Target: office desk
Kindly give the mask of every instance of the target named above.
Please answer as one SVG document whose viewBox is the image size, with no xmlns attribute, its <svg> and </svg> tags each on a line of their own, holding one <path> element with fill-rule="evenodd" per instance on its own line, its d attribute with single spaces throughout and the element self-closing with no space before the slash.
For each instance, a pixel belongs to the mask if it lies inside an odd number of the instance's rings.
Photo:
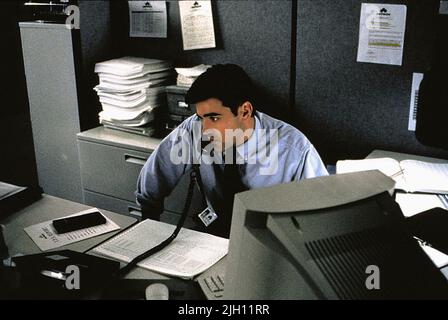
<svg viewBox="0 0 448 320">
<path fill-rule="evenodd" d="M 22 254 L 26 255 L 31 254 L 41 253 L 39 248 L 24 231 L 24 228 L 42 222 L 58 218 L 92 208 L 92 207 L 47 195 L 43 195 L 42 199 L 15 213 L 0 220 L 0 223 L 6 225 L 5 234 L 5 240 L 11 256 Z M 119 231 L 112 232 L 55 249 L 56 250 L 62 250 L 66 249 L 79 252 L 83 252 L 88 249 L 119 232 Z M 136 268 L 128 274 L 127 279 L 169 279 L 169 278 L 142 268 Z M 101 212 L 118 224 L 122 229 L 137 221 L 135 218 L 115 213 L 101 209 Z"/>
<path fill-rule="evenodd" d="M 5 235 L 6 243 L 9 249 L 10 255 L 25 254 L 33 254 L 41 252 L 39 248 L 24 231 L 24 228 L 38 223 L 58 218 L 79 212 L 92 207 L 62 199 L 47 195 L 43 195 L 41 199 L 19 211 L 1 220 L 0 222 L 6 226 Z M 114 234 L 115 233 L 109 233 L 103 235 L 72 244 L 56 249 L 59 250 L 67 249 L 80 252 L 84 251 Z M 104 214 L 118 224 L 122 228 L 126 227 L 136 221 L 136 219 L 128 217 L 107 211 L 101 210 Z"/>
<path fill-rule="evenodd" d="M 388 151 L 380 150 L 374 150 L 366 157 L 367 159 L 384 158 L 384 157 L 391 158 L 398 161 L 407 160 L 415 160 L 436 163 L 448 163 L 448 160 L 422 156 L 413 155 L 411 154 L 400 153 Z M 448 266 L 445 267 L 440 269 L 447 279 L 448 279 Z"/>
<path fill-rule="evenodd" d="M 19 211 L 0 220 L 0 223 L 5 225 L 4 235 L 11 257 L 20 254 L 26 255 L 40 253 L 42 252 L 39 248 L 24 231 L 24 228 L 38 223 L 62 217 L 92 208 L 92 207 L 47 195 L 43 195 L 41 199 Z M 172 297 L 175 299 L 204 299 L 196 284 L 179 279 L 175 279 L 141 268 L 137 267 L 126 275 L 125 279 L 132 281 L 123 282 L 123 291 L 132 291 L 139 290 L 143 292 L 149 281 L 166 282 L 170 290 L 170 296 L 173 288 L 177 293 Z M 56 250 L 63 250 L 67 249 L 79 252 L 83 252 L 89 249 L 112 236 L 121 230 L 116 231 L 85 240 L 55 249 Z M 137 221 L 135 218 L 100 209 L 102 213 L 119 225 L 122 229 L 127 227 Z M 124 297 L 125 300 L 130 297 Z"/>
</svg>

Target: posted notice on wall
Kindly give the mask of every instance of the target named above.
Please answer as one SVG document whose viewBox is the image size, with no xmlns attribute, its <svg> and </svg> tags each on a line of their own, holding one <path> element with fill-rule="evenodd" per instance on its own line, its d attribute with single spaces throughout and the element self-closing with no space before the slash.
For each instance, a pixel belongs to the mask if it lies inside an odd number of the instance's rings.
<svg viewBox="0 0 448 320">
<path fill-rule="evenodd" d="M 411 93 L 410 110 L 409 115 L 408 130 L 411 131 L 416 131 L 417 117 L 418 106 L 419 92 L 420 85 L 423 79 L 424 75 L 423 73 L 413 73 L 413 76 Z"/>
<path fill-rule="evenodd" d="M 406 25 L 406 17 L 407 9 L 406 5 L 377 4 L 369 3 L 363 3 L 361 8 L 360 29 L 358 51 L 357 62 L 363 62 L 393 65 L 402 65 L 402 60 L 404 44 L 404 40 Z"/>
<path fill-rule="evenodd" d="M 183 46 L 184 50 L 189 50 L 211 48 L 215 48 L 216 45 L 212 9 L 210 0 L 206 1 L 179 1 L 179 6 L 183 40 Z"/>
<path fill-rule="evenodd" d="M 167 38 L 167 10 L 166 1 L 128 1 L 129 5 L 130 25 L 130 37 L 162 38 Z"/>
</svg>

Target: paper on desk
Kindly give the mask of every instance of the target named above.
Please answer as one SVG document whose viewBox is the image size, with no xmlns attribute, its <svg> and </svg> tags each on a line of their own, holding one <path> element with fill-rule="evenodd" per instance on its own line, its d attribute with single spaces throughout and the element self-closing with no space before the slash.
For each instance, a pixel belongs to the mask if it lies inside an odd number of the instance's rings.
<svg viewBox="0 0 448 320">
<path fill-rule="evenodd" d="M 407 183 L 404 177 L 402 168 L 400 166 L 399 162 L 391 158 L 376 158 L 374 159 L 350 160 L 343 160 L 337 161 L 336 168 L 336 172 L 339 174 L 372 170 L 378 170 L 395 180 L 396 182 L 395 188 L 399 189 Z"/>
<path fill-rule="evenodd" d="M 99 99 L 102 104 L 106 104 L 110 106 L 118 108 L 117 111 L 120 110 L 136 111 L 137 108 L 143 109 L 147 106 L 163 105 L 163 98 L 159 96 L 147 96 L 138 99 L 134 101 L 122 101 L 109 98 L 105 98 L 101 97 Z M 103 110 L 107 111 L 104 107 Z"/>
<path fill-rule="evenodd" d="M 439 196 L 434 194 L 419 194 L 401 193 L 397 193 L 395 197 L 396 202 L 398 203 L 405 217 L 409 217 L 436 207 L 445 208 Z"/>
<path fill-rule="evenodd" d="M 157 87 L 138 90 L 134 91 L 116 92 L 110 89 L 103 90 L 96 87 L 94 89 L 100 97 L 113 98 L 111 99 L 126 101 L 134 101 L 143 97 L 165 95 L 165 87 Z"/>
<path fill-rule="evenodd" d="M 175 68 L 175 69 L 177 73 L 186 77 L 198 77 L 205 72 L 212 66 L 210 65 L 201 64 L 194 67 L 188 68 Z"/>
<path fill-rule="evenodd" d="M 118 225 L 105 216 L 107 222 L 104 224 L 67 233 L 62 234 L 58 234 L 54 228 L 51 220 L 27 227 L 24 230 L 42 251 L 50 250 L 97 236 L 120 229 Z M 93 212 L 98 211 L 95 207 L 94 209 L 89 209 L 69 216 L 76 216 Z"/>
<path fill-rule="evenodd" d="M 434 163 L 412 160 L 402 160 L 400 163 L 406 175 L 406 182 L 410 190 L 422 191 L 432 193 L 448 193 L 448 163 Z"/>
<path fill-rule="evenodd" d="M 211 235 L 183 228 L 179 233 L 177 238 L 168 246 L 161 251 L 146 259 L 140 262 L 138 266 L 163 274 L 189 279 L 203 272 L 217 262 L 227 254 L 229 240 Z M 152 248 L 168 238 L 174 230 L 175 226 L 160 222 L 151 220 L 145 220 L 132 228 L 95 248 L 93 252 L 128 263 L 134 258 Z"/>
<path fill-rule="evenodd" d="M 113 82 L 125 84 L 132 84 L 140 82 L 147 80 L 148 81 L 159 79 L 172 77 L 173 73 L 171 69 L 168 69 L 164 71 L 153 72 L 149 72 L 144 74 L 140 74 L 128 76 L 118 76 L 113 74 L 107 73 L 98 73 L 98 77 L 101 79 L 106 80 Z"/>
<path fill-rule="evenodd" d="M 124 57 L 110 60 L 98 63 L 95 64 L 95 73 L 99 74 L 104 73 L 111 74 L 128 78 L 139 77 L 143 76 L 149 72 L 160 72 L 165 71 L 171 68 L 172 64 L 171 62 L 162 60 L 154 59 L 150 59 L 139 57 L 131 57 L 127 56 L 129 57 Z"/>
</svg>

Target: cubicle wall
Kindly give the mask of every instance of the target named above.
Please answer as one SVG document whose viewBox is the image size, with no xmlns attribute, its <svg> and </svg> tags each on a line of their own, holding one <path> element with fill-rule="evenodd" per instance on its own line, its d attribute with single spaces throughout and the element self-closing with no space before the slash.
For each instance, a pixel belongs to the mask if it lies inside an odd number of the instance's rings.
<svg viewBox="0 0 448 320">
<path fill-rule="evenodd" d="M 264 93 L 258 104 L 261 110 L 290 122 L 306 133 L 316 146 L 327 163 L 333 163 L 338 159 L 358 157 L 364 157 L 374 149 L 382 149 L 448 158 L 448 152 L 423 146 L 416 140 L 414 132 L 408 130 L 408 122 L 413 72 L 424 72 L 429 68 L 433 42 L 434 20 L 439 4 L 439 0 L 385 1 L 389 4 L 405 4 L 407 8 L 407 22 L 402 66 L 397 66 L 356 62 L 357 54 L 361 6 L 363 2 L 379 2 L 363 0 L 231 1 L 213 1 L 213 8 L 218 46 L 214 49 L 183 51 L 179 12 L 177 1 L 168 1 L 169 26 L 168 39 L 129 38 L 127 1 L 112 2 L 112 21 L 115 43 L 121 55 L 136 55 L 172 59 L 179 65 L 191 66 L 196 64 L 239 63 L 255 80 Z"/>
<path fill-rule="evenodd" d="M 192 66 L 198 64 L 236 63 L 242 66 L 262 89 L 263 93 L 259 103 L 260 109 L 281 117 L 287 115 L 286 111 L 290 105 L 291 61 L 292 15 L 293 1 L 261 1 L 212 1 L 212 6 L 217 44 L 217 48 L 187 51 L 183 51 L 178 1 L 167 1 L 168 17 L 168 39 L 129 38 L 129 17 L 127 1 L 111 1 L 113 28 L 115 43 L 121 55 L 134 55 L 173 60 L 177 66 Z"/>
<path fill-rule="evenodd" d="M 448 158 L 448 153 L 438 149 L 425 147 L 416 140 L 415 133 L 407 130 L 413 72 L 425 72 L 430 68 L 439 0 L 418 0 L 388 1 L 384 3 L 408 5 L 403 66 L 396 66 L 356 62 L 361 4 L 374 0 L 306 0 L 240 1 L 226 0 L 212 1 L 217 47 L 212 49 L 183 51 L 178 1 L 168 1 L 168 39 L 129 38 L 129 14 L 127 1 L 94 1 L 80 0 L 81 20 L 81 31 L 72 33 L 76 36 L 74 49 L 76 58 L 77 83 L 79 104 L 77 109 L 81 131 L 97 125 L 99 104 L 92 88 L 98 81 L 93 71 L 96 62 L 126 55 L 132 55 L 173 60 L 177 66 L 192 66 L 197 64 L 236 63 L 245 68 L 261 90 L 262 94 L 256 105 L 261 110 L 291 123 L 307 134 L 327 163 L 333 163 L 339 159 L 364 157 L 375 148 L 438 157 Z M 8 105 L 14 107 L 14 112 L 3 110 L 2 122 L 8 125 L 2 130 L 11 135 L 3 143 L 2 167 L 22 171 L 20 179 L 2 171 L 2 177 L 10 177 L 11 183 L 35 179 L 35 169 L 30 165 L 22 165 L 33 160 L 29 126 L 27 136 L 20 139 L 16 133 L 20 126 L 11 115 L 20 110 L 27 110 L 26 99 L 10 98 Z M 5 36 L 18 38 L 18 25 L 12 33 L 12 21 L 5 19 Z M 69 171 L 77 176 L 66 184 L 79 191 L 78 174 L 73 168 Z M 18 6 L 10 1 L 3 6 L 17 15 Z M 23 85 L 23 78 L 13 78 L 16 89 Z M 21 154 L 9 152 L 14 144 L 19 145 Z M 7 90 L 12 98 L 15 90 Z M 18 157 L 15 168 L 10 165 Z M 80 193 L 68 191 L 69 196 Z M 6 49 L 2 53 L 9 60 Z M 47 156 L 59 154 L 51 151 Z M 24 72 L 20 65 L 17 72 Z M 50 178 L 53 170 L 47 170 Z"/>
<path fill-rule="evenodd" d="M 407 5 L 407 18 L 405 40 L 402 66 L 362 63 L 357 62 L 357 53 L 361 4 L 369 2 L 380 3 L 379 1 L 343 0 L 299 0 L 297 19 L 297 60 L 295 94 L 295 110 L 298 126 L 305 130 L 321 152 L 330 161 L 351 157 L 363 157 L 373 149 L 384 149 L 393 151 L 443 157 L 447 157 L 448 153 L 437 149 L 425 147 L 418 142 L 413 131 L 408 131 L 412 78 L 414 72 L 422 73 L 429 70 L 434 42 L 435 24 L 439 4 L 439 0 L 387 1 L 383 3 Z"/>
<path fill-rule="evenodd" d="M 129 38 L 128 3 L 123 1 L 110 1 L 110 16 L 103 1 L 80 1 L 82 34 L 81 39 L 84 73 L 92 75 L 86 83 L 84 92 L 92 98 L 93 92 L 89 88 L 94 85 L 96 80 L 93 70 L 94 63 L 101 60 L 126 55 L 134 55 L 174 60 L 177 66 L 190 66 L 201 63 L 237 63 L 243 66 L 254 79 L 263 93 L 257 104 L 261 110 L 290 122 L 306 133 L 319 150 L 326 162 L 333 162 L 338 159 L 364 156 L 376 148 L 433 156 L 446 157 L 447 153 L 437 149 L 424 147 L 416 140 L 414 132 L 407 129 L 413 72 L 424 72 L 429 69 L 434 39 L 435 17 L 439 4 L 438 0 L 387 1 L 388 4 L 407 4 L 407 20 L 403 66 L 394 66 L 356 62 L 361 2 L 378 2 L 367 0 L 230 1 L 226 0 L 212 1 L 217 41 L 217 48 L 200 50 L 183 51 L 178 1 L 167 1 L 169 21 L 167 39 Z M 96 113 L 98 106 L 82 102 L 80 116 L 88 118 L 83 123 L 97 123 Z M 98 29 L 103 24 L 106 28 Z"/>
</svg>

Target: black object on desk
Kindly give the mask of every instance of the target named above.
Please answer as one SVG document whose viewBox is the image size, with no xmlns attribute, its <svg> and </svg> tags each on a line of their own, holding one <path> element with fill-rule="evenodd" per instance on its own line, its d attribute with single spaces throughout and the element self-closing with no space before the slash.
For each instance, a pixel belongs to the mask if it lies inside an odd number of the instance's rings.
<svg viewBox="0 0 448 320">
<path fill-rule="evenodd" d="M 61 219 L 57 219 L 52 222 L 53 226 L 58 233 L 61 234 L 82 229 L 92 227 L 103 224 L 104 224 L 108 221 L 106 219 L 99 211 L 93 212 L 75 216 L 63 218 Z"/>
<path fill-rule="evenodd" d="M 11 214 L 23 208 L 39 199 L 41 197 L 42 191 L 39 187 L 22 187 L 2 182 L 0 182 L 0 219 L 7 215 Z"/>
<path fill-rule="evenodd" d="M 9 256 L 8 249 L 6 245 L 6 243 L 3 234 L 3 230 L 4 226 L 2 225 L 0 225 L 0 263 L 1 265 L 1 260 L 8 257 Z"/>
<path fill-rule="evenodd" d="M 447 235 L 448 225 L 448 211 L 441 208 L 434 208 L 410 217 L 406 219 L 406 224 L 411 234 L 429 245 L 442 252 L 448 255 L 448 239 Z"/>
<path fill-rule="evenodd" d="M 20 275 L 21 283 L 17 295 L 21 299 L 96 299 L 100 296 L 104 286 L 116 277 L 120 266 L 119 262 L 69 250 L 63 250 L 38 254 L 12 258 Z"/>
</svg>

